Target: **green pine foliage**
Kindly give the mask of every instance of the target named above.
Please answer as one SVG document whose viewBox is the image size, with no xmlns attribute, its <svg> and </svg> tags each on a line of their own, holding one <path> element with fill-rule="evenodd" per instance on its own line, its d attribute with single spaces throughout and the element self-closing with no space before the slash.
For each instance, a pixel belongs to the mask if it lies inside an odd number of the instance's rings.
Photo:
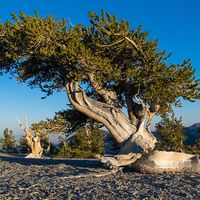
<svg viewBox="0 0 200 200">
<path fill-rule="evenodd" d="M 15 147 L 15 143 L 16 143 L 14 135 L 12 131 L 7 128 L 6 128 L 3 133 L 4 136 L 2 140 L 2 146 L 5 150 L 6 149 L 7 152 L 14 152 L 16 151 Z"/>
<path fill-rule="evenodd" d="M 26 136 L 22 136 L 19 140 L 19 144 L 18 147 L 20 152 L 23 153 L 27 153 L 31 150 L 27 143 L 27 141 L 25 137 Z"/>
<path fill-rule="evenodd" d="M 47 135 L 53 133 L 59 133 L 66 134 L 66 136 L 71 134 L 79 128 L 85 126 L 86 124 L 91 122 L 94 123 L 94 122 L 85 115 L 79 112 L 74 109 L 67 109 L 65 110 L 64 110 L 56 112 L 53 118 L 53 119 L 48 118 L 37 123 L 33 123 L 31 126 L 31 129 L 35 132 L 39 134 Z"/>
<path fill-rule="evenodd" d="M 109 90 L 115 90 L 118 96 L 118 104 L 126 107 L 124 96 L 129 95 L 133 96 L 136 94 L 148 104 L 157 103 L 160 107 L 159 113 L 164 113 L 170 110 L 172 105 L 180 106 L 180 97 L 190 101 L 200 98 L 199 80 L 195 79 L 194 74 L 194 70 L 189 59 L 179 64 L 167 64 L 166 61 L 172 54 L 166 55 L 164 50 L 160 51 L 158 47 L 158 40 L 149 39 L 148 32 L 141 31 L 143 27 L 131 28 L 130 23 L 123 19 L 118 20 L 116 16 L 106 13 L 102 10 L 101 15 L 91 12 L 89 14 L 90 25 L 86 27 L 83 25 L 76 25 L 72 26 L 64 20 L 55 19 L 52 17 L 40 17 L 36 12 L 35 16 L 28 16 L 24 13 L 20 13 L 19 16 L 13 14 L 13 21 L 8 21 L 0 24 L 0 73 L 3 74 L 8 72 L 15 77 L 20 82 L 27 83 L 31 88 L 38 87 L 49 96 L 55 91 L 62 91 L 66 84 L 73 81 L 78 81 L 85 84 L 86 88 L 87 94 L 93 98 L 98 98 L 98 94 L 95 94 L 91 84 L 86 74 L 90 72 L 95 73 L 96 81 L 101 86 Z"/>
<path fill-rule="evenodd" d="M 59 157 L 66 158 L 95 158 L 95 157 L 97 154 L 102 155 L 104 150 L 104 136 L 101 130 L 87 126 L 85 127 L 83 127 L 78 130 L 71 140 L 72 141 L 66 142 L 64 139 L 60 146 L 58 150 L 57 156 Z"/>
<path fill-rule="evenodd" d="M 3 147 L 3 145 L 4 141 L 3 138 L 0 138 L 0 149 L 4 148 Z"/>
<path fill-rule="evenodd" d="M 95 122 L 91 119 L 79 112 L 74 109 L 66 109 L 68 110 L 63 110 L 55 113 L 54 119 L 47 119 L 31 125 L 31 129 L 38 134 L 42 136 L 48 136 L 48 134 L 63 134 L 66 138 L 61 137 L 61 143 L 59 148 L 56 152 L 56 149 L 52 150 L 53 146 L 51 144 L 50 154 L 53 154 L 50 156 L 67 157 L 89 158 L 93 158 L 97 154 L 102 154 L 104 145 L 104 137 L 102 132 L 99 128 L 102 126 L 99 123 Z M 42 146 L 44 147 L 45 142 L 41 139 Z M 67 137 L 71 137 L 70 141 L 68 141 Z"/>
<path fill-rule="evenodd" d="M 180 152 L 184 151 L 186 147 L 185 147 L 183 143 L 186 138 L 184 134 L 184 128 L 182 122 L 182 118 L 178 119 L 175 116 L 173 112 L 172 113 L 171 118 L 168 113 L 164 115 L 163 118 L 160 123 L 156 124 L 156 132 L 159 134 L 160 138 L 160 139 L 156 145 L 156 149 L 161 150 L 172 151 L 176 151 Z"/>
</svg>

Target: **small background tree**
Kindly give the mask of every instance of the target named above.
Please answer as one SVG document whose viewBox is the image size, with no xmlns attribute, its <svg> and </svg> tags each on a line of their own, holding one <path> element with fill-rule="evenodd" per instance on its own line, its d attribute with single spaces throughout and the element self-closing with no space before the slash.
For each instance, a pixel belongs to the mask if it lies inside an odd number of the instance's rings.
<svg viewBox="0 0 200 200">
<path fill-rule="evenodd" d="M 191 145 L 187 148 L 189 149 L 190 153 L 199 154 L 200 156 L 200 139 L 199 139 L 193 144 L 195 145 Z"/>
<path fill-rule="evenodd" d="M 30 147 L 28 146 L 27 141 L 25 137 L 26 136 L 22 136 L 19 140 L 19 151 L 22 153 L 28 153 L 30 151 Z"/>
<path fill-rule="evenodd" d="M 175 116 L 173 112 L 172 111 L 171 118 L 169 114 L 165 114 L 163 117 L 163 118 L 160 123 L 156 124 L 156 132 L 159 134 L 160 138 L 160 139 L 156 145 L 156 149 L 160 150 L 175 151 L 184 151 L 185 147 L 183 143 L 186 138 L 184 134 L 184 128 L 182 122 L 182 118 L 178 119 Z"/>
<path fill-rule="evenodd" d="M 3 138 L 0 138 L 0 149 L 4 148 L 3 147 L 3 142 L 4 142 Z"/>
<path fill-rule="evenodd" d="M 59 148 L 57 155 L 59 157 L 64 157 L 71 158 L 69 157 L 78 158 L 96 158 L 94 157 L 98 154 L 102 155 L 104 151 L 104 136 L 102 131 L 98 129 L 91 126 L 84 126 L 86 127 L 79 128 L 76 132 L 75 134 L 69 142 L 68 142 L 65 140 L 62 142 Z"/>
<path fill-rule="evenodd" d="M 3 146 L 2 147 L 8 151 L 6 152 L 14 152 L 16 150 L 15 147 L 15 141 L 16 143 L 14 136 L 13 131 L 12 131 L 7 128 L 6 128 L 3 133 L 4 137 L 2 141 L 3 142 Z"/>
<path fill-rule="evenodd" d="M 19 140 L 19 150 L 21 153 L 25 153 L 25 154 L 30 152 L 31 151 L 30 146 L 29 146 L 25 137 L 26 136 L 22 136 Z M 49 145 L 50 145 L 49 139 L 47 134 L 39 134 L 40 138 L 41 138 L 40 141 L 41 145 L 44 150 L 44 151 L 49 149 Z"/>
</svg>

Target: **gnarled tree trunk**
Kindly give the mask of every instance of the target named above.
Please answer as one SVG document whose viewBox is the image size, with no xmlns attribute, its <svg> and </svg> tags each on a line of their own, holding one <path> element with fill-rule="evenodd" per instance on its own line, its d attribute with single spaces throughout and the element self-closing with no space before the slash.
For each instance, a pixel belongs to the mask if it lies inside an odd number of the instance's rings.
<svg viewBox="0 0 200 200">
<path fill-rule="evenodd" d="M 144 115 L 143 117 L 136 125 L 132 124 L 129 118 L 123 113 L 121 109 L 107 103 L 105 103 L 92 99 L 86 95 L 84 91 L 79 87 L 78 82 L 73 82 L 75 83 L 70 83 L 66 84 L 66 88 L 69 100 L 74 107 L 74 108 L 92 118 L 103 124 L 110 132 L 117 142 L 121 144 L 121 148 L 118 156 L 115 158 L 116 160 L 114 165 L 118 165 L 117 166 L 130 164 L 140 157 L 142 153 L 146 152 L 146 153 L 154 149 L 156 141 L 156 139 L 152 133 L 145 127 L 145 122 L 148 116 Z M 108 162 L 114 162 L 108 158 Z M 127 154 L 130 156 L 127 159 Z"/>
<path fill-rule="evenodd" d="M 43 149 L 41 146 L 40 139 L 41 138 L 37 135 L 32 135 L 32 132 L 29 130 L 25 130 L 26 134 L 25 138 L 26 138 L 28 146 L 29 146 L 31 150 L 31 154 L 30 152 L 26 157 L 27 158 L 40 158 L 42 157 Z"/>
<path fill-rule="evenodd" d="M 30 147 L 31 151 L 31 153 L 30 153 L 25 157 L 28 158 L 41 158 L 43 152 L 43 148 L 41 146 L 40 140 L 40 136 L 36 134 L 33 134 L 33 131 L 29 128 L 27 123 L 26 122 L 26 127 L 24 128 L 22 123 L 18 120 L 19 124 L 20 124 L 20 128 L 26 133 L 25 138 L 29 147 Z"/>
<path fill-rule="evenodd" d="M 76 109 L 91 118 L 103 124 L 109 131 L 118 143 L 120 143 L 121 147 L 119 154 L 115 156 L 105 157 L 98 156 L 102 162 L 112 167 L 119 167 L 128 165 L 132 165 L 133 168 L 143 172 L 162 172 L 166 171 L 173 172 L 182 172 L 187 171 L 196 172 L 200 172 L 200 162 L 197 156 L 175 152 L 153 151 L 156 141 L 157 141 L 154 135 L 150 132 L 149 128 L 150 122 L 159 107 L 155 102 L 152 103 L 150 108 L 146 108 L 143 102 L 139 98 L 135 97 L 136 100 L 140 102 L 140 109 L 136 109 L 139 104 L 134 107 L 134 103 L 127 99 L 127 106 L 129 109 L 129 118 L 123 113 L 121 109 L 113 105 L 108 97 L 103 98 L 109 100 L 105 103 L 92 99 L 86 95 L 84 91 L 79 86 L 77 81 L 72 83 L 66 83 L 66 89 L 69 100 L 74 107 Z M 97 91 L 102 89 L 93 85 L 94 88 L 95 86 Z M 101 91 L 104 96 L 107 91 Z M 142 115 L 140 112 L 142 107 Z"/>
</svg>

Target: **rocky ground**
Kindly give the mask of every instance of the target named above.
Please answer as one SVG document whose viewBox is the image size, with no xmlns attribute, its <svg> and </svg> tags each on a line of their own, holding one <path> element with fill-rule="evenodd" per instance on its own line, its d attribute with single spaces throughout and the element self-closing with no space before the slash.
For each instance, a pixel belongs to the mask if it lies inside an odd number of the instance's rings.
<svg viewBox="0 0 200 200">
<path fill-rule="evenodd" d="M 200 174 L 191 174 L 187 173 L 183 174 L 176 174 L 172 173 L 168 174 L 143 174 L 129 171 L 117 172 L 113 171 L 113 173 L 104 167 L 96 160 L 71 160 L 29 159 L 10 157 L 0 154 L 0 199 L 11 200 L 18 199 L 22 200 L 41 199 L 43 200 L 78 199 L 82 200 L 87 199 L 91 200 L 96 199 L 116 200 L 129 199 L 170 199 L 168 200 L 177 199 L 200 199 Z"/>
</svg>

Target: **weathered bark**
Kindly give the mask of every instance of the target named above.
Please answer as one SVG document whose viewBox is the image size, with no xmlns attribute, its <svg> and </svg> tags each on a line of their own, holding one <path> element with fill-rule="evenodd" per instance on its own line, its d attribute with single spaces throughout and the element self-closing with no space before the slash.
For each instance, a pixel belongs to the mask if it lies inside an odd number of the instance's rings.
<svg viewBox="0 0 200 200">
<path fill-rule="evenodd" d="M 69 100 L 74 107 L 74 108 L 92 118 L 103 124 L 110 132 L 117 142 L 121 144 L 120 154 L 134 153 L 134 154 L 146 152 L 153 149 L 156 143 L 156 139 L 153 134 L 145 129 L 145 115 L 138 126 L 133 125 L 127 116 L 123 113 L 121 109 L 109 104 L 97 101 L 86 96 L 85 92 L 79 87 L 78 82 L 70 83 L 66 84 L 66 88 Z"/>
<path fill-rule="evenodd" d="M 193 155 L 184 153 L 176 152 L 157 151 L 153 151 L 146 154 L 136 154 L 118 155 L 114 157 L 112 156 L 108 156 L 104 157 L 100 156 L 98 158 L 109 167 L 112 169 L 113 168 L 117 168 L 121 167 L 126 166 L 128 165 L 131 170 L 140 172 L 145 173 L 153 173 L 174 172 L 189 172 L 200 173 L 200 160 L 198 155 Z"/>
<path fill-rule="evenodd" d="M 36 135 L 33 135 L 33 131 L 29 128 L 27 123 L 26 122 L 26 127 L 24 128 L 22 123 L 18 120 L 18 121 L 20 124 L 20 128 L 26 133 L 25 138 L 29 147 L 30 147 L 31 151 L 31 153 L 30 153 L 25 157 L 28 158 L 41 158 L 43 152 L 43 148 L 41 146 L 40 139 L 39 135 L 35 134 Z"/>
<path fill-rule="evenodd" d="M 127 109 L 130 121 L 131 121 L 131 124 L 136 125 L 137 125 L 138 121 L 138 119 L 134 111 L 134 104 L 132 98 L 130 96 L 126 95 L 126 101 Z"/>
<path fill-rule="evenodd" d="M 101 156 L 97 155 L 97 158 L 101 160 L 102 163 L 106 164 L 109 168 L 113 169 L 114 168 L 119 168 L 125 166 L 130 165 L 136 161 L 138 159 L 142 157 L 142 154 L 138 153 L 137 154 L 131 153 L 127 154 L 112 156 Z"/>
<path fill-rule="evenodd" d="M 40 139 L 41 138 L 37 135 L 32 135 L 32 133 L 30 129 L 29 130 L 25 130 L 26 134 L 25 138 L 26 138 L 28 146 L 29 146 L 31 150 L 31 154 L 30 152 L 26 157 L 27 158 L 40 158 L 42 157 L 43 149 L 41 146 Z"/>
<path fill-rule="evenodd" d="M 183 153 L 177 152 L 155 151 L 145 155 L 141 158 L 131 165 L 131 168 L 137 171 L 148 173 L 153 173 L 172 172 L 191 172 L 200 173 L 200 162 L 199 157 L 200 156 Z"/>
</svg>

